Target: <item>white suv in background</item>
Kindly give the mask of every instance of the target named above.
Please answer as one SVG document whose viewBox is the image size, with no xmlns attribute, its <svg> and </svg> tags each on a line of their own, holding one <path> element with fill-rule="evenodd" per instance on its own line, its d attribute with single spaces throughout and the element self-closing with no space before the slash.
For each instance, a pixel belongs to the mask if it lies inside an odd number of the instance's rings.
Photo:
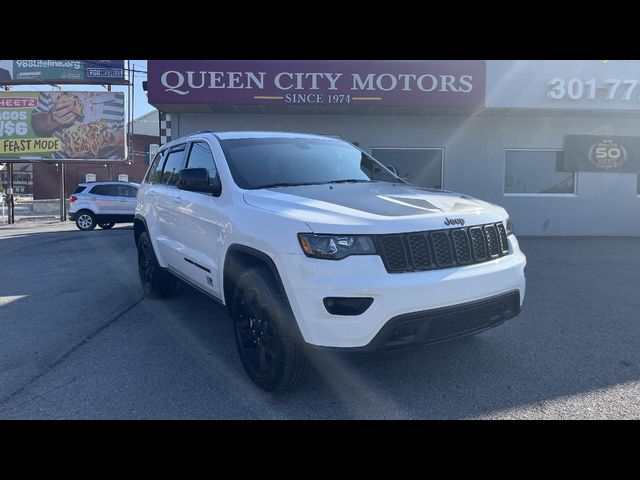
<svg viewBox="0 0 640 480">
<path fill-rule="evenodd" d="M 144 291 L 150 298 L 172 294 L 178 277 L 229 308 L 240 358 L 250 378 L 265 390 L 286 389 L 296 384 L 307 373 L 309 352 L 344 351 L 366 352 L 391 351 L 439 342 L 483 331 L 519 314 L 525 293 L 525 256 L 521 251 L 504 208 L 454 192 L 414 187 L 404 181 L 365 152 L 344 141 L 314 135 L 267 132 L 222 132 L 202 131 L 165 144 L 151 164 L 139 192 L 134 224 L 140 277 Z"/>
<path fill-rule="evenodd" d="M 103 229 L 110 229 L 117 223 L 129 223 L 133 221 L 136 205 L 136 197 L 138 192 L 139 184 L 128 182 L 113 181 L 111 182 L 91 182 L 79 184 L 75 191 L 70 197 L 69 219 L 75 222 L 78 229 L 85 231 L 94 229 L 97 224 Z"/>
</svg>

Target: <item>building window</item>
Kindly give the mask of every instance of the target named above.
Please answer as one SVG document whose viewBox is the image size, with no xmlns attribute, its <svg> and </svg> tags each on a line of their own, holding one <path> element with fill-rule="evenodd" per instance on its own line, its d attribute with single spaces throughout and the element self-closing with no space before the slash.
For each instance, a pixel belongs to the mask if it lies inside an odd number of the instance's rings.
<svg viewBox="0 0 640 480">
<path fill-rule="evenodd" d="M 97 177 L 95 173 L 89 173 L 85 174 L 85 182 L 95 182 Z"/>
<path fill-rule="evenodd" d="M 128 179 L 128 174 L 119 174 L 118 177 L 118 181 L 126 182 L 130 181 Z"/>
<path fill-rule="evenodd" d="M 443 185 L 443 165 L 444 149 L 440 148 L 381 148 L 371 148 L 371 155 L 382 164 L 386 166 L 393 166 L 399 177 L 416 186 L 420 187 L 441 189 Z"/>
<path fill-rule="evenodd" d="M 504 187 L 504 194 L 575 194 L 575 172 L 564 170 L 564 151 L 558 150 L 517 150 L 505 150 L 505 164 Z"/>
</svg>

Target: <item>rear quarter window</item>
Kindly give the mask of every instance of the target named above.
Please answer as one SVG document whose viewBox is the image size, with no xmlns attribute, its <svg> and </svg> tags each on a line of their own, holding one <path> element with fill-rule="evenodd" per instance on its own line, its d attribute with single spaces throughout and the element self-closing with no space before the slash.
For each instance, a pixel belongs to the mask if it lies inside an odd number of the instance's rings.
<svg viewBox="0 0 640 480">
<path fill-rule="evenodd" d="M 84 186 L 78 186 L 74 192 L 73 193 L 75 194 L 83 192 L 88 187 Z"/>
</svg>

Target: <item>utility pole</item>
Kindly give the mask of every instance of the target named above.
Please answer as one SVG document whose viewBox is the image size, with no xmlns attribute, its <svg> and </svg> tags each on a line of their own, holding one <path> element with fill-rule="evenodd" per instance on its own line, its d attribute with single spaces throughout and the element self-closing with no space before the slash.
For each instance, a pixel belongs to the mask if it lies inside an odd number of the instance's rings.
<svg viewBox="0 0 640 480">
<path fill-rule="evenodd" d="M 9 177 L 8 190 L 9 197 L 8 223 L 11 224 L 15 223 L 14 209 L 15 209 L 14 196 L 14 192 L 13 169 L 13 162 L 8 162 L 7 167 Z"/>
<path fill-rule="evenodd" d="M 60 165 L 60 222 L 66 221 L 66 209 L 65 186 L 65 163 L 61 162 Z"/>
</svg>

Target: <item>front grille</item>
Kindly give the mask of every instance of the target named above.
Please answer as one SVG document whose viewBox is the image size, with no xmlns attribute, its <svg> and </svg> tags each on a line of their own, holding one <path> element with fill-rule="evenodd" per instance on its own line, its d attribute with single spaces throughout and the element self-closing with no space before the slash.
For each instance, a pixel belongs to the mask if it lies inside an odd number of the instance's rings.
<svg viewBox="0 0 640 480">
<path fill-rule="evenodd" d="M 487 257 L 487 252 L 484 233 L 483 232 L 482 227 L 470 227 L 468 230 L 471 238 L 473 254 L 475 259 L 479 261 L 484 261 Z"/>
<path fill-rule="evenodd" d="M 416 268 L 425 269 L 429 269 L 432 264 L 431 254 L 429 245 L 428 236 L 425 234 L 417 234 L 413 235 L 408 235 L 410 250 L 413 262 Z"/>
<path fill-rule="evenodd" d="M 404 271 L 407 264 L 407 256 L 402 236 L 400 235 L 390 236 L 392 235 L 386 235 L 380 239 L 379 245 L 381 246 L 381 254 L 385 260 L 386 269 L 390 272 L 395 272 Z"/>
<path fill-rule="evenodd" d="M 379 235 L 375 237 L 379 251 L 387 271 L 393 273 L 439 269 L 484 262 L 506 255 L 509 251 L 508 242 L 505 228 L 502 222 L 483 225 L 443 230 L 387 235 Z"/>
<path fill-rule="evenodd" d="M 434 249 L 436 262 L 440 268 L 451 266 L 453 265 L 453 254 L 449 237 L 446 231 L 437 231 L 430 234 Z"/>
<path fill-rule="evenodd" d="M 497 233 L 496 229 L 494 225 L 485 225 L 484 229 L 487 242 L 487 247 L 489 254 L 492 258 L 498 257 L 501 252 Z"/>
</svg>

